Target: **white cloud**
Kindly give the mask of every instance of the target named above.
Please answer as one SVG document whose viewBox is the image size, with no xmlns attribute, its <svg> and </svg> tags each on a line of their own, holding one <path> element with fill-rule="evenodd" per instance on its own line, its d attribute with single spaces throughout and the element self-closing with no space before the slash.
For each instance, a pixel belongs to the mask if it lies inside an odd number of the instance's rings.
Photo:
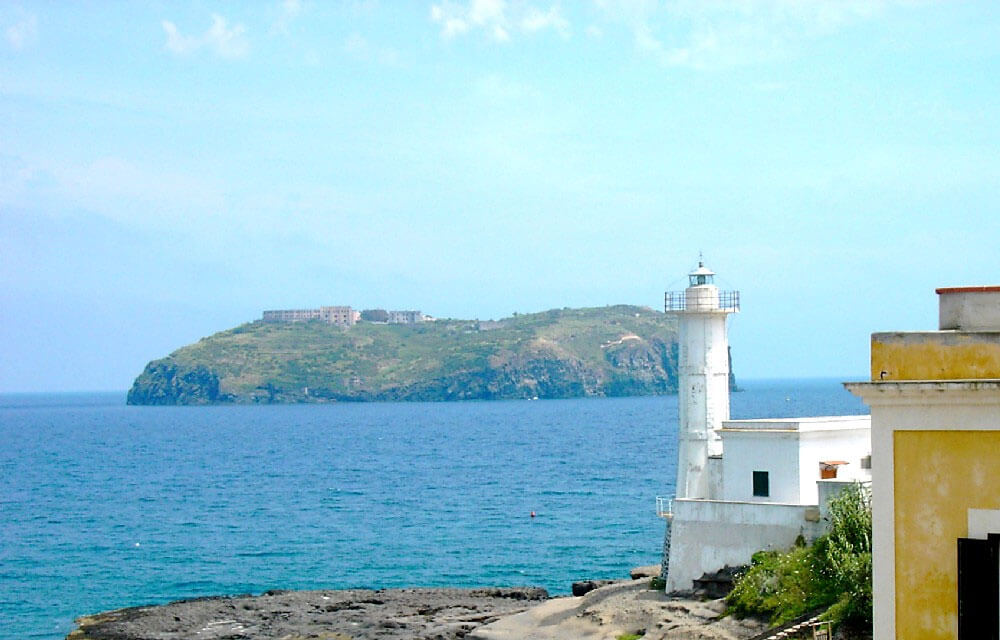
<svg viewBox="0 0 1000 640">
<path fill-rule="evenodd" d="M 4 36 L 10 47 L 17 50 L 21 50 L 35 42 L 37 38 L 37 19 L 35 15 L 19 10 L 19 14 L 14 23 L 6 27 L 4 31 Z"/>
<path fill-rule="evenodd" d="M 201 36 L 189 36 L 182 34 L 173 22 L 164 19 L 161 23 L 167 37 L 166 48 L 173 53 L 179 55 L 186 55 L 191 54 L 203 48 L 209 49 L 221 57 L 231 59 L 245 57 L 249 52 L 249 44 L 245 36 L 246 30 L 245 26 L 241 24 L 235 24 L 231 26 L 225 18 L 217 14 L 212 14 L 212 25 Z"/>
<path fill-rule="evenodd" d="M 302 5 L 300 0 L 281 0 L 279 15 L 273 27 L 273 30 L 284 35 L 289 35 L 291 23 L 299 17 L 302 12 Z"/>
<path fill-rule="evenodd" d="M 787 55 L 804 42 L 826 35 L 851 24 L 877 16 L 891 4 L 898 4 L 907 0 L 773 0 L 766 2 L 752 2 L 748 0 L 674 0 L 661 4 L 653 0 L 595 0 L 595 5 L 609 21 L 623 24 L 631 31 L 635 48 L 664 66 L 679 66 L 697 69 L 729 67 L 755 63 Z"/>
<path fill-rule="evenodd" d="M 356 59 L 364 62 L 375 63 L 390 67 L 400 67 L 404 66 L 402 57 L 397 50 L 390 47 L 383 47 L 374 45 L 361 35 L 353 32 L 345 41 L 343 50 Z"/>
<path fill-rule="evenodd" d="M 431 6 L 430 16 L 432 21 L 440 25 L 442 37 L 448 39 L 474 31 L 483 33 L 490 39 L 497 42 L 508 42 L 514 34 L 530 34 L 550 30 L 565 38 L 570 36 L 570 23 L 563 15 L 558 4 L 554 4 L 545 10 L 524 2 L 514 2 L 509 4 L 504 0 L 469 0 L 465 2 L 454 0 L 444 0 Z"/>
<path fill-rule="evenodd" d="M 244 35 L 246 30 L 242 24 L 236 24 L 229 28 L 226 19 L 216 14 L 212 16 L 212 25 L 206 35 L 206 43 L 221 56 L 227 58 L 236 58 L 245 56 L 249 51 L 249 45 Z"/>
<path fill-rule="evenodd" d="M 524 31 L 529 32 L 534 32 L 551 28 L 564 38 L 569 38 L 570 26 L 568 20 L 563 16 L 558 6 L 553 5 L 548 11 L 543 12 L 536 8 L 532 7 L 527 10 L 521 20 L 521 26 Z"/>
<path fill-rule="evenodd" d="M 167 36 L 166 48 L 176 54 L 182 55 L 187 54 L 192 52 L 201 46 L 200 40 L 194 37 L 184 36 L 180 33 L 175 24 L 164 19 L 161 24 Z"/>
</svg>

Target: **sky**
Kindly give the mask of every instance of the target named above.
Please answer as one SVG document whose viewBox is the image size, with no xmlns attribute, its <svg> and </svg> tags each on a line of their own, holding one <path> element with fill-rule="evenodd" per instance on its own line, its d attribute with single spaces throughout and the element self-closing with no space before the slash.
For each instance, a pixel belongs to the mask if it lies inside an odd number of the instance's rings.
<svg viewBox="0 0 1000 640">
<path fill-rule="evenodd" d="M 995 2 L 536 0 L 39 2 L 7 0 L 0 10 L 0 391 L 126 390 L 145 364 L 201 337 L 259 318 L 263 309 L 350 305 L 356 308 L 418 309 L 437 317 L 493 319 L 554 308 L 633 304 L 662 309 L 664 291 L 682 289 L 701 252 L 723 288 L 741 290 L 742 311 L 729 322 L 737 378 L 826 377 L 861 380 L 868 370 L 869 335 L 876 331 L 937 329 L 937 287 L 1000 283 L 1000 10 Z"/>
</svg>

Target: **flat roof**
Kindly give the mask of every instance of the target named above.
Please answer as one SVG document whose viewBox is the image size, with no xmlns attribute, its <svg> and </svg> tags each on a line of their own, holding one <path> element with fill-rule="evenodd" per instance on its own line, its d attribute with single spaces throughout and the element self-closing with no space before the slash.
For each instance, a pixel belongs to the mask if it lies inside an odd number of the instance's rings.
<svg viewBox="0 0 1000 640">
<path fill-rule="evenodd" d="M 723 422 L 750 423 L 762 422 L 771 423 L 807 423 L 869 419 L 869 415 L 866 414 L 862 415 L 824 416 L 793 417 L 773 418 L 736 419 L 726 420 Z"/>
<path fill-rule="evenodd" d="M 949 287 L 939 288 L 935 290 L 937 294 L 966 293 L 985 292 L 1000 292 L 1000 286 L 996 285 L 990 285 L 986 286 Z"/>
<path fill-rule="evenodd" d="M 806 431 L 835 430 L 843 428 L 850 429 L 864 428 L 870 424 L 870 415 L 849 415 L 845 416 L 817 416 L 782 418 L 767 418 L 732 420 L 725 420 L 720 431 L 783 431 L 787 432 Z M 863 427 L 860 423 L 866 423 Z"/>
</svg>

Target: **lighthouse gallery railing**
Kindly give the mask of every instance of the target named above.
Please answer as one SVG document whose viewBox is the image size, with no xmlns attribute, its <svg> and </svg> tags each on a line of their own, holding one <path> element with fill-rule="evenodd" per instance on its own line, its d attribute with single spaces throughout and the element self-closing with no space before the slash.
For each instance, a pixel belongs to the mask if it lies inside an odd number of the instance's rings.
<svg viewBox="0 0 1000 640">
<path fill-rule="evenodd" d="M 713 296 L 700 295 L 689 300 L 686 295 L 686 291 L 665 292 L 665 301 L 664 308 L 665 312 L 692 311 L 710 311 L 714 310 L 733 311 L 738 311 L 740 307 L 739 291 L 719 291 L 717 299 Z"/>
</svg>

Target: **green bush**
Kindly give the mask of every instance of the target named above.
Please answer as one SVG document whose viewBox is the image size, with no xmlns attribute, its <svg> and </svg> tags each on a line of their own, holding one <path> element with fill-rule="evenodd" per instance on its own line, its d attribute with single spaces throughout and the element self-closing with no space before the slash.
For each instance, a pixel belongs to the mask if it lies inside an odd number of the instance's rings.
<svg viewBox="0 0 1000 640">
<path fill-rule="evenodd" d="M 830 502 L 830 531 L 809 546 L 798 546 L 786 552 L 765 551 L 754 554 L 750 568 L 736 582 L 733 590 L 727 599 L 728 611 L 738 617 L 753 615 L 768 617 L 773 624 L 781 624 L 817 608 L 828 607 L 825 618 L 854 627 L 871 627 L 872 612 L 871 563 L 871 508 L 868 490 L 856 483 Z"/>
<path fill-rule="evenodd" d="M 821 586 L 814 568 L 814 559 L 812 547 L 797 547 L 787 552 L 763 552 L 756 554 L 749 570 L 737 580 L 736 584 L 728 599 L 729 611 L 739 617 L 750 615 L 766 615 L 773 624 L 782 624 L 808 611 L 824 605 Z"/>
<path fill-rule="evenodd" d="M 814 546 L 820 561 L 819 568 L 829 597 L 835 597 L 836 603 L 828 613 L 830 619 L 853 626 L 870 628 L 872 621 L 872 518 L 869 492 L 857 484 L 832 500 L 830 506 L 831 532 L 819 539 Z"/>
</svg>

